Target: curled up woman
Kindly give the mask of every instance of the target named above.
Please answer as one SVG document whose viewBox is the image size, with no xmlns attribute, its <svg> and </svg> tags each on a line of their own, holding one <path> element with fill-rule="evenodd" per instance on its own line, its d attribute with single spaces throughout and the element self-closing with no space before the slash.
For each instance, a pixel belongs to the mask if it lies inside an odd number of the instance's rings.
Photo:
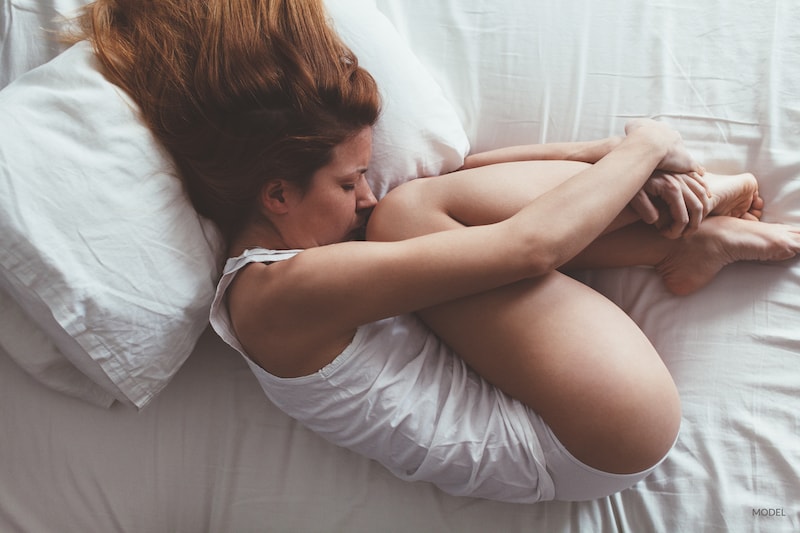
<svg viewBox="0 0 800 533">
<path fill-rule="evenodd" d="M 330 441 L 377 460 L 402 479 L 428 481 L 453 494 L 520 502 L 594 499 L 623 490 L 648 475 L 667 455 L 679 434 L 680 404 L 675 385 L 652 345 L 632 321 L 609 300 L 561 272 L 570 269 L 646 264 L 655 267 L 673 292 L 684 294 L 700 289 L 724 266 L 737 260 L 784 260 L 800 251 L 800 229 L 758 221 L 762 204 L 753 175 L 710 175 L 687 153 L 679 134 L 665 124 L 647 120 L 630 122 L 623 136 L 589 142 L 516 147 L 469 156 L 462 171 L 402 184 L 378 203 L 367 183 L 373 126 L 380 117 L 380 97 L 374 81 L 332 31 L 319 1 L 101 0 L 87 7 L 82 24 L 110 77 L 135 99 L 146 122 L 174 159 L 197 211 L 217 222 L 227 239 L 229 255 L 212 309 L 211 322 L 221 337 L 243 355 L 269 399 L 292 417 Z"/>
</svg>

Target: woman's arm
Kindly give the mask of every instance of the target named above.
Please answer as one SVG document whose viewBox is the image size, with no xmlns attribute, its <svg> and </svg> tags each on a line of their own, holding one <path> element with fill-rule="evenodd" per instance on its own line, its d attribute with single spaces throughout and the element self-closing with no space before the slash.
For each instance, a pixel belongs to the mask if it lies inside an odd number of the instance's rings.
<svg viewBox="0 0 800 533">
<path fill-rule="evenodd" d="M 680 137 L 666 126 L 654 125 L 629 134 L 609 155 L 537 198 L 508 219 L 490 225 L 462 228 L 394 242 L 349 242 L 308 249 L 292 259 L 268 266 L 254 265 L 243 271 L 231 289 L 229 306 L 239 337 L 252 357 L 270 371 L 283 375 L 302 375 L 322 367 L 346 346 L 358 326 L 391 316 L 407 313 L 547 273 L 559 267 L 591 243 L 614 219 L 659 165 L 666 163 L 680 170 L 690 170 L 688 157 L 681 157 Z M 378 210 L 391 209 L 391 194 L 379 204 L 373 217 L 379 217 Z M 280 370 L 275 366 L 274 355 L 280 353 Z"/>
<path fill-rule="evenodd" d="M 709 209 L 709 192 L 702 178 L 703 168 L 698 168 L 696 172 L 685 174 L 677 174 L 661 173 L 648 182 L 632 199 L 630 206 L 637 215 L 646 223 L 655 225 L 660 228 L 663 235 L 669 238 L 687 236 L 696 231 Z M 511 146 L 473 154 L 467 156 L 460 170 L 464 170 L 506 162 L 541 160 L 554 160 L 596 163 L 620 145 L 625 137 L 613 136 L 608 138 L 590 141 L 535 144 Z M 637 120 L 629 123 L 628 128 L 636 128 L 647 120 Z M 662 209 L 657 208 L 656 203 L 663 205 Z"/>
<path fill-rule="evenodd" d="M 549 143 L 512 146 L 469 155 L 465 159 L 462 170 L 506 162 L 540 160 L 562 160 L 595 163 L 608 154 L 622 142 L 623 136 L 614 136 L 603 139 L 592 141 Z"/>
</svg>

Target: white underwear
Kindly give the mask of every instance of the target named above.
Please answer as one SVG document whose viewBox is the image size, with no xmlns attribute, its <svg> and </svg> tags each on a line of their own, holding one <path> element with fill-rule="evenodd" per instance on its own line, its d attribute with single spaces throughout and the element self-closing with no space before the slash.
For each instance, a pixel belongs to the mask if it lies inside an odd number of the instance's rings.
<svg viewBox="0 0 800 533">
<path fill-rule="evenodd" d="M 572 455 L 558 439 L 550 427 L 546 426 L 546 434 L 539 434 L 544 453 L 546 468 L 552 478 L 555 490 L 555 500 L 568 501 L 582 501 L 602 498 L 629 488 L 652 473 L 664 460 L 669 452 L 650 468 L 640 472 L 629 474 L 615 474 L 602 471 L 585 464 Z"/>
</svg>

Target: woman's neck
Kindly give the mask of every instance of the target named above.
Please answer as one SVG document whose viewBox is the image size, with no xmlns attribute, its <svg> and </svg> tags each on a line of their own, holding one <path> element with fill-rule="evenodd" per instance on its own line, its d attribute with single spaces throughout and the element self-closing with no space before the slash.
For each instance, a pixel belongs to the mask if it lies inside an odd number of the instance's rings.
<svg viewBox="0 0 800 533">
<path fill-rule="evenodd" d="M 250 223 L 232 239 L 228 249 L 229 257 L 236 257 L 242 254 L 245 250 L 258 247 L 262 248 L 279 250 L 291 248 L 284 241 L 277 230 L 270 224 L 264 224 Z"/>
</svg>

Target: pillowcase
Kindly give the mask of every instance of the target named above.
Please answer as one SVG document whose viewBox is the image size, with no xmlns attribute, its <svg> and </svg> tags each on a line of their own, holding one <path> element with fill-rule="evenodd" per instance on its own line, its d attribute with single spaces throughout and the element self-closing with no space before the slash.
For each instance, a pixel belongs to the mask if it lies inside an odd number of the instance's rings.
<svg viewBox="0 0 800 533">
<path fill-rule="evenodd" d="M 45 65 L 24 75 L 0 92 L 0 188 L 0 232 L 3 240 L 0 269 L 4 287 L 76 367 L 118 399 L 141 408 L 162 389 L 184 361 L 205 327 L 221 255 L 221 239 L 210 223 L 200 218 L 191 207 L 168 159 L 145 126 L 138 120 L 135 105 L 121 90 L 104 79 L 89 43 L 78 44 Z"/>
<path fill-rule="evenodd" d="M 6 291 L 0 291 L 0 345 L 18 365 L 39 382 L 56 391 L 79 398 L 101 407 L 110 407 L 116 398 L 108 392 L 107 387 L 116 388 L 109 379 L 105 387 L 96 383 L 80 370 L 58 350 L 55 344 L 42 328 L 32 321 L 17 302 Z"/>
<path fill-rule="evenodd" d="M 11 296 L 0 300 L 2 312 L 31 335 L 15 334 L 10 322 L 0 332 L 1 344 L 30 374 L 49 387 L 103 406 L 115 399 L 142 408 L 162 390 L 187 358 L 205 327 L 224 249 L 220 236 L 211 223 L 198 216 L 189 203 L 168 157 L 138 117 L 136 105 L 122 90 L 105 80 L 89 43 L 79 43 L 50 62 L 20 77 L 0 92 L 0 260 L 0 288 Z M 330 14 L 343 38 L 377 80 L 384 99 L 384 111 L 375 129 L 374 154 L 369 177 L 378 197 L 405 180 L 452 170 L 462 165 L 469 144 L 453 108 L 372 1 L 329 0 Z"/>
<path fill-rule="evenodd" d="M 445 97 L 440 87 L 414 54 L 389 20 L 377 9 L 374 0 L 327 0 L 326 5 L 334 26 L 343 40 L 355 53 L 361 66 L 371 73 L 376 80 L 382 97 L 382 116 L 374 128 L 372 161 L 366 176 L 376 197 L 380 199 L 392 188 L 412 178 L 437 175 L 455 170 L 461 166 L 470 147 L 466 134 L 454 107 Z"/>
<path fill-rule="evenodd" d="M 0 90 L 19 76 L 51 59 L 66 48 L 56 37 L 59 26 L 74 16 L 79 8 L 88 2 L 84 0 L 49 0 L 45 3 L 41 0 L 2 0 L 0 7 Z"/>
</svg>

